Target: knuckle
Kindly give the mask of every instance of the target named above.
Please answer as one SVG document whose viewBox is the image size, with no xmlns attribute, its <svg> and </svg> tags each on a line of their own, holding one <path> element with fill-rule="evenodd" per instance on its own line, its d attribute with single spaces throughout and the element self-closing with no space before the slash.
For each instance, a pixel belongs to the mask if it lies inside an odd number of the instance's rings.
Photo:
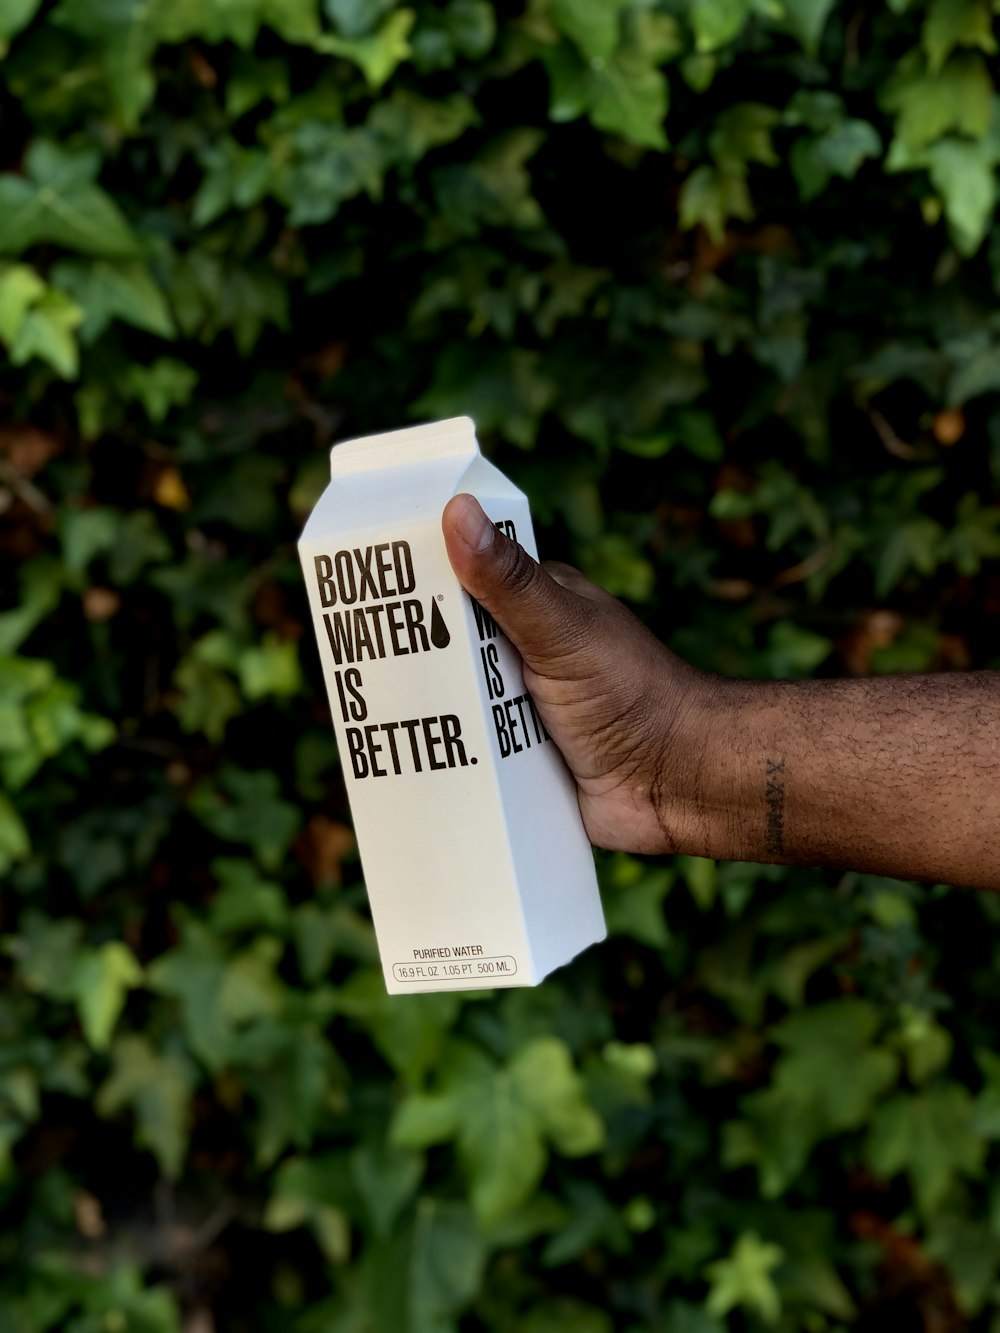
<svg viewBox="0 0 1000 1333">
<path fill-rule="evenodd" d="M 568 582 L 578 580 L 584 577 L 579 569 L 566 562 L 554 560 L 542 561 L 542 568 L 554 577 L 562 579 Z"/>
<path fill-rule="evenodd" d="M 504 537 L 501 551 L 499 575 L 506 591 L 512 595 L 522 594 L 528 591 L 536 581 L 538 573 L 538 567 L 536 563 L 519 544 Z"/>
</svg>

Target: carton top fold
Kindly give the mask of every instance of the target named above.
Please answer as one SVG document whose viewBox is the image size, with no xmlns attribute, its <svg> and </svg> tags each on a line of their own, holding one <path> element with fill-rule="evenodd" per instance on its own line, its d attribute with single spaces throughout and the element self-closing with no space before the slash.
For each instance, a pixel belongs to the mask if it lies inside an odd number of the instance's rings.
<svg viewBox="0 0 1000 1333">
<path fill-rule="evenodd" d="M 454 457 L 475 458 L 479 453 L 474 424 L 471 418 L 464 416 L 338 443 L 331 449 L 331 479 L 347 475 Z"/>
<path fill-rule="evenodd" d="M 440 515 L 445 502 L 460 489 L 469 490 L 485 502 L 525 500 L 520 491 L 482 455 L 478 446 L 473 419 L 465 416 L 338 443 L 331 450 L 331 480 L 312 511 L 300 538 L 300 544 L 326 543 L 367 532 L 389 533 L 403 525 L 432 527 L 440 542 Z"/>
</svg>

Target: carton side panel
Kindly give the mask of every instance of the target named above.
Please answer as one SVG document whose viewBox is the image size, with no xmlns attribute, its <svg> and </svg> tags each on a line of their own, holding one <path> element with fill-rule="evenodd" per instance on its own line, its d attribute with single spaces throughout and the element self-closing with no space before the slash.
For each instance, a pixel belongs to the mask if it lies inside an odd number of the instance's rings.
<svg viewBox="0 0 1000 1333">
<path fill-rule="evenodd" d="M 504 807 L 508 820 L 518 826 L 524 836 L 515 841 L 515 862 L 534 960 L 540 978 L 563 965 L 592 944 L 603 940 L 607 934 L 598 887 L 592 849 L 583 828 L 573 781 L 560 758 L 558 765 L 552 765 L 544 801 L 527 797 L 527 786 L 513 773 L 502 784 Z M 556 838 L 555 829 L 563 830 L 562 837 Z"/>
<path fill-rule="evenodd" d="M 483 660 L 482 701 L 486 729 L 494 759 L 532 953 L 540 977 L 569 960 L 587 946 L 605 937 L 606 932 L 591 848 L 582 825 L 574 783 L 525 688 L 519 655 L 494 623 L 468 600 L 472 632 Z M 485 510 L 495 522 L 514 524 L 517 538 L 533 556 L 537 550 L 525 497 L 496 499 L 480 494 Z"/>
</svg>

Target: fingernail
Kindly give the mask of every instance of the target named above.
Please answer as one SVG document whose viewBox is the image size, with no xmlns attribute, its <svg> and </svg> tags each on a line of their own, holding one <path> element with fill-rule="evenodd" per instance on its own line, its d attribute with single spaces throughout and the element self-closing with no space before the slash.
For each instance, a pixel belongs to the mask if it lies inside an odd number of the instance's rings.
<svg viewBox="0 0 1000 1333">
<path fill-rule="evenodd" d="M 475 498 L 467 494 L 460 494 L 453 507 L 453 518 L 454 528 L 460 540 L 475 554 L 482 554 L 493 541 L 496 529 Z"/>
</svg>

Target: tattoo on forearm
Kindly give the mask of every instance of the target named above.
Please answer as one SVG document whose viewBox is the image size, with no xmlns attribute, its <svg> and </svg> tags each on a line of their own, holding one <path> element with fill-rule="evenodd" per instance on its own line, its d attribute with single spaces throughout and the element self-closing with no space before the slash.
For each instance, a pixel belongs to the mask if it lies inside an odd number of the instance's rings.
<svg viewBox="0 0 1000 1333">
<path fill-rule="evenodd" d="M 769 854 L 779 856 L 784 855 L 785 840 L 784 836 L 785 770 L 785 759 L 766 758 L 766 779 L 765 798 L 767 813 L 766 836 L 766 849 Z"/>
</svg>

